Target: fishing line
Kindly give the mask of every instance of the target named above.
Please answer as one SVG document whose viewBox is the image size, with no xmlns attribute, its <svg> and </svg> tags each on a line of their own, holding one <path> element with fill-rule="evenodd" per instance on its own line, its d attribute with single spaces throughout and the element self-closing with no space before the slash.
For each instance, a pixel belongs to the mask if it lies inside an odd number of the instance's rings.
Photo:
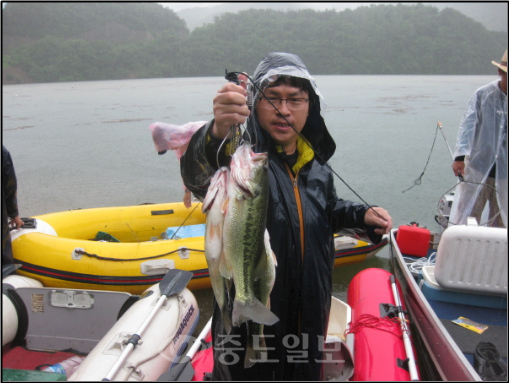
<svg viewBox="0 0 509 383">
<path fill-rule="evenodd" d="M 229 149 L 230 149 L 230 153 L 226 153 L 231 156 L 232 156 L 239 142 L 239 138 L 236 137 L 241 134 L 240 133 L 240 125 L 232 125 L 230 128 L 230 132 L 231 138 L 228 138 L 228 134 L 225 138 L 224 137 L 217 151 L 216 156 L 216 164 L 219 169 L 221 167 L 219 159 L 219 155 L 223 146 L 225 146 L 229 139 L 232 144 Z"/>
<path fill-rule="evenodd" d="M 465 181 L 462 175 L 458 175 L 459 182 L 454 185 L 444 193 L 437 204 L 438 209 L 438 216 L 442 222 L 446 221 L 452 225 L 458 225 L 458 223 L 455 223 L 448 220 L 443 215 L 440 209 L 440 202 L 445 196 L 462 183 L 471 184 L 491 188 L 493 193 L 499 194 L 497 190 L 492 186 L 485 183 L 481 183 L 470 181 Z M 452 159 L 454 162 L 454 156 L 452 151 L 443 132 L 442 128 L 442 124 L 439 120 L 436 127 L 435 134 L 432 146 L 426 163 L 422 173 L 414 182 L 414 185 L 403 191 L 402 190 L 402 194 L 411 189 L 415 186 L 420 184 L 429 162 L 436 140 L 438 130 L 440 130 Z M 498 212 L 492 218 L 485 222 L 478 226 L 488 226 L 494 221 L 496 217 L 500 215 L 500 206 Z M 438 224 L 446 229 L 446 227 L 436 219 L 435 219 Z"/>
<path fill-rule="evenodd" d="M 419 185 L 421 184 L 422 180 L 422 178 L 425 172 L 432 154 L 433 150 L 436 140 L 437 134 L 439 127 L 438 123 L 437 125 L 433 142 L 427 161 L 423 170 L 420 176 L 415 180 L 413 185 L 407 189 L 401 192 L 404 193 L 414 187 L 414 186 Z"/>
<path fill-rule="evenodd" d="M 196 209 L 197 207 L 201 205 L 201 202 L 197 204 L 196 205 L 185 219 L 177 229 L 174 233 L 170 239 L 174 239 L 174 238 L 178 232 L 184 225 L 186 222 L 190 217 Z"/>
<path fill-rule="evenodd" d="M 352 188 L 346 181 L 341 178 L 337 172 L 335 172 L 328 162 L 326 162 L 314 148 L 310 142 L 299 132 L 293 127 L 293 126 L 279 110 L 262 91 L 255 83 L 254 80 L 245 73 L 241 72 L 227 72 L 225 78 L 228 80 L 238 84 L 238 80 L 233 76 L 243 75 L 247 77 L 251 84 L 268 103 L 276 110 L 278 114 L 282 116 L 285 121 L 310 148 L 314 153 L 342 183 L 361 200 L 364 204 L 369 206 L 377 216 L 385 221 L 386 220 Z"/>
<path fill-rule="evenodd" d="M 230 156 L 232 156 L 238 147 L 245 141 L 242 137 L 243 133 L 241 133 L 242 129 L 242 124 L 232 125 L 230 128 L 230 132 L 221 142 L 216 154 L 216 164 L 219 169 L 221 166 L 219 159 L 219 157 L 222 147 L 226 145 L 228 141 L 230 141 L 229 152 L 230 153 L 226 153 L 226 148 L 225 153 Z M 244 127 L 244 133 L 248 135 L 248 140 L 250 143 L 250 135 L 248 131 Z"/>
<path fill-rule="evenodd" d="M 231 144 L 229 148 L 230 149 L 228 155 L 231 157 L 236 150 L 244 141 L 243 134 L 248 134 L 248 142 L 252 143 L 249 131 L 245 127 L 242 131 L 242 124 L 238 124 L 230 126 L 230 134 L 225 137 L 222 141 L 218 149 L 216 156 L 216 164 L 218 168 L 221 167 L 219 161 L 219 154 L 223 146 L 225 146 L 229 139 Z M 225 78 L 229 81 L 239 85 L 242 83 L 246 84 L 246 89 L 249 85 L 246 81 L 238 79 L 238 74 L 244 74 L 239 72 L 229 72 L 225 69 Z M 247 106 L 251 110 L 253 103 L 252 97 L 248 96 L 246 102 Z M 248 95 L 251 93 L 248 91 Z"/>
</svg>

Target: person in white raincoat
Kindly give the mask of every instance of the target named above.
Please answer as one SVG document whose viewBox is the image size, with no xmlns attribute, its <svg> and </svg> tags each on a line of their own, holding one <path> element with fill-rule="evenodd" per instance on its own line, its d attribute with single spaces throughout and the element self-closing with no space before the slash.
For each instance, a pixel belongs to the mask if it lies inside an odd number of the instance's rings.
<svg viewBox="0 0 509 383">
<path fill-rule="evenodd" d="M 456 189 L 455 198 L 452 208 L 449 221 L 451 225 L 466 224 L 467 217 L 475 217 L 479 225 L 485 224 L 495 227 L 507 227 L 508 181 L 507 174 L 507 49 L 500 63 L 492 61 L 493 65 L 497 66 L 500 79 L 492 82 L 476 90 L 472 96 L 463 116 L 458 133 L 452 168 L 456 176 L 461 176 L 465 179 Z M 488 201 L 489 203 L 489 217 L 482 222 L 482 213 Z"/>
</svg>

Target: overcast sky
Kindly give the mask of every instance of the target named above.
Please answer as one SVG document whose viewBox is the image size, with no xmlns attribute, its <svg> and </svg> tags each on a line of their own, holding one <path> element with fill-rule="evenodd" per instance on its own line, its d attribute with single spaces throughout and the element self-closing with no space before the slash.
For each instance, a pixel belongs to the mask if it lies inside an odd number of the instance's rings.
<svg viewBox="0 0 509 383">
<path fill-rule="evenodd" d="M 218 5 L 223 3 L 213 3 L 191 2 L 179 2 L 177 3 L 165 2 L 163 3 L 159 3 L 165 7 L 166 7 L 170 8 L 176 12 L 186 8 L 201 7 L 213 6 Z"/>
<path fill-rule="evenodd" d="M 347 6 L 352 9 L 362 5 L 371 4 L 369 3 L 344 3 L 340 2 L 336 3 L 332 2 L 311 2 L 307 3 L 299 3 L 304 5 L 305 4 L 310 8 L 318 10 L 332 9 L 334 8 L 343 9 Z M 159 3 L 164 6 L 170 8 L 176 12 L 186 8 L 203 7 L 208 7 L 222 4 L 224 3 L 198 2 L 186 2 L 170 3 L 166 2 L 164 3 Z"/>
</svg>

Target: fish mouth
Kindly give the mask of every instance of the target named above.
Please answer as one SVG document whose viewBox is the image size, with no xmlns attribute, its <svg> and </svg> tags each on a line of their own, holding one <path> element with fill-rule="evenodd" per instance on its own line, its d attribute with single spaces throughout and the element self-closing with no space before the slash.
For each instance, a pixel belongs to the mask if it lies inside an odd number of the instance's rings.
<svg viewBox="0 0 509 383">
<path fill-rule="evenodd" d="M 212 204 L 213 206 L 218 198 L 218 195 L 217 192 L 211 202 L 211 206 Z"/>
<path fill-rule="evenodd" d="M 264 153 L 253 153 L 252 155 L 252 159 L 253 161 L 259 163 L 257 162 L 262 162 L 266 160 L 267 158 L 267 152 L 262 152 Z"/>
<path fill-rule="evenodd" d="M 238 185 L 239 190 L 245 195 L 251 198 L 252 197 L 254 196 L 254 193 L 250 192 L 252 191 L 240 185 Z"/>
</svg>

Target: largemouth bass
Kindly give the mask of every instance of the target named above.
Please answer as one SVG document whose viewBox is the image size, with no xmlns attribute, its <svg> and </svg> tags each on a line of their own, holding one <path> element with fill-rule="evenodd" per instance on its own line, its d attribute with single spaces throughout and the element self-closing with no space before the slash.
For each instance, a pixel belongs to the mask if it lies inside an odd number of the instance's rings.
<svg viewBox="0 0 509 383">
<path fill-rule="evenodd" d="M 228 185 L 228 205 L 224 223 L 223 242 L 223 256 L 225 261 L 221 263 L 220 270 L 223 277 L 233 280 L 235 287 L 235 296 L 231 320 L 233 325 L 237 326 L 249 320 L 260 324 L 271 325 L 280 320 L 267 308 L 268 298 L 261 298 L 267 302 L 260 301 L 260 294 L 256 295 L 256 290 L 261 291 L 261 288 L 255 289 L 255 282 L 271 280 L 269 294 L 273 285 L 274 263 L 268 261 L 269 257 L 273 257 L 272 251 L 267 249 L 265 238 L 266 217 L 268 198 L 268 188 L 267 153 L 254 153 L 248 144 L 243 144 L 237 148 L 232 157 L 230 168 L 230 181 Z"/>
<path fill-rule="evenodd" d="M 224 327 L 229 334 L 231 330 L 231 320 L 226 308 L 227 292 L 226 283 L 229 287 L 229 282 L 219 272 L 220 265 L 223 260 L 223 229 L 226 210 L 227 198 L 227 187 L 229 182 L 230 174 L 228 167 L 222 167 L 217 171 L 212 179 L 207 193 L 203 201 L 202 210 L 206 215 L 205 250 L 205 255 L 208 267 L 212 287 L 216 301 L 220 309 Z"/>
</svg>

